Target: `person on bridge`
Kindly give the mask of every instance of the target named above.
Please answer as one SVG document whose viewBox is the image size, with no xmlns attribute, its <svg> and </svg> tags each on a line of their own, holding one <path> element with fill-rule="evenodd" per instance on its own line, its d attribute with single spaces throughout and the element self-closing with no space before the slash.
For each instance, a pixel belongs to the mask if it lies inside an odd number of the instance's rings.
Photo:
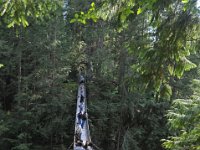
<svg viewBox="0 0 200 150">
<path fill-rule="evenodd" d="M 82 113 L 81 120 L 82 118 L 81 126 L 83 129 L 86 119 L 87 119 L 87 115 L 85 111 L 83 115 Z"/>
<path fill-rule="evenodd" d="M 78 124 L 81 124 L 82 114 L 82 112 L 80 111 L 77 116 L 78 118 Z"/>
<path fill-rule="evenodd" d="M 80 103 L 79 108 L 79 112 L 82 112 L 83 110 L 83 103 Z"/>
<path fill-rule="evenodd" d="M 81 103 L 85 102 L 84 101 L 84 97 L 81 93 L 80 102 Z"/>
</svg>

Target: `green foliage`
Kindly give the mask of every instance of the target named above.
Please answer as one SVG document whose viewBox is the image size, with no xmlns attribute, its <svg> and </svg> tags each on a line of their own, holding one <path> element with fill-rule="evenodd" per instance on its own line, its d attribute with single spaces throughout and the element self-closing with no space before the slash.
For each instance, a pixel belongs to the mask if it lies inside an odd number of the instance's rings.
<svg viewBox="0 0 200 150">
<path fill-rule="evenodd" d="M 190 97 L 183 99 L 178 99 L 174 100 L 170 110 L 169 110 L 167 114 L 169 127 L 173 134 L 167 139 L 163 140 L 164 141 L 163 145 L 166 149 L 175 150 L 181 150 L 184 148 L 192 150 L 198 150 L 200 145 L 199 141 L 200 135 L 200 131 L 199 124 L 200 120 L 199 116 L 200 112 L 200 104 L 199 97 L 200 99 L 199 91 L 200 93 L 200 88 L 199 84 L 200 82 L 198 79 L 194 79 L 190 84 L 190 87 L 187 87 L 192 89 L 193 93 Z M 198 74 L 199 73 L 195 74 L 198 75 Z"/>
<path fill-rule="evenodd" d="M 97 22 L 94 29 L 92 24 L 86 24 L 85 28 L 82 28 L 80 41 L 84 42 L 85 46 L 81 48 L 86 54 L 87 62 L 92 62 L 92 75 L 94 78 L 91 83 L 90 92 L 89 112 L 91 121 L 91 128 L 92 138 L 96 144 L 105 149 L 121 149 L 139 149 L 143 150 L 150 149 L 162 149 L 160 139 L 168 136 L 168 130 L 166 126 L 166 120 L 165 115 L 166 111 L 169 107 L 171 96 L 177 95 L 174 83 L 179 78 L 183 77 L 185 71 L 193 71 L 197 64 L 188 60 L 194 60 L 188 56 L 194 52 L 197 48 L 192 49 L 191 45 L 195 46 L 198 42 L 191 43 L 186 41 L 193 37 L 198 20 L 193 13 L 193 9 L 188 9 L 189 17 L 182 11 L 183 5 L 180 0 L 176 5 L 174 1 L 150 1 L 139 4 L 135 3 L 128 7 L 127 1 L 117 1 L 120 3 L 115 3 L 115 1 L 104 1 L 103 5 L 97 5 L 102 7 L 96 10 L 97 15 L 106 22 Z M 182 97 L 190 93 L 189 90 L 181 93 Z M 132 94 L 136 92 L 141 93 L 141 97 Z M 138 16 L 137 12 L 140 7 L 142 11 Z M 181 88 L 188 88 L 182 84 Z M 169 102 L 161 102 L 167 100 Z M 180 9 L 175 8 L 180 7 Z"/>
<path fill-rule="evenodd" d="M 52 2 L 51 0 L 42 1 L 28 0 L 23 0 L 13 1 L 9 0 L 3 1 L 1 0 L 0 3 L 0 16 L 3 17 L 4 20 L 7 25 L 8 28 L 13 27 L 16 25 L 22 25 L 25 27 L 29 25 L 28 20 L 28 18 L 32 17 L 33 18 L 39 18 L 41 19 L 45 17 L 43 16 L 49 16 L 49 12 L 54 11 L 55 11 L 58 3 L 56 1 Z"/>
<path fill-rule="evenodd" d="M 30 27 L 19 31 L 19 36 L 17 37 L 14 29 L 8 29 L 5 27 L 0 26 L 2 29 L 0 33 L 0 56 L 1 62 L 6 65 L 1 69 L 0 76 L 0 108 L 1 112 L 0 121 L 0 145 L 5 150 L 23 150 L 38 149 L 36 150 L 52 149 L 55 147 L 63 147 L 58 149 L 66 149 L 66 145 L 70 145 L 72 141 L 73 129 L 74 117 L 72 116 L 74 112 L 75 103 L 74 99 L 76 91 L 76 83 L 69 76 L 69 72 L 73 70 L 70 64 L 74 64 L 72 57 L 66 54 L 71 53 L 71 39 L 67 37 L 71 32 L 68 27 L 67 30 L 62 17 L 59 17 L 62 11 L 58 10 L 51 15 L 51 19 L 47 19 L 46 22 L 33 23 Z"/>
<path fill-rule="evenodd" d="M 186 4 L 187 2 L 188 4 L 189 0 L 182 0 L 182 3 Z"/>
<path fill-rule="evenodd" d="M 164 141 L 163 145 L 166 149 L 175 150 L 189 149 L 192 150 L 198 150 L 200 145 L 199 141 L 200 135 L 199 123 L 200 121 L 199 117 L 200 109 L 200 103 L 199 99 L 200 97 L 199 92 L 200 94 L 199 77 L 199 51 L 195 51 L 197 52 L 189 57 L 195 63 L 196 68 L 185 74 L 183 79 L 177 82 L 174 86 L 175 96 L 174 98 L 180 98 L 173 101 L 171 108 L 168 112 L 167 114 L 168 120 L 168 124 L 171 132 L 171 136 L 167 137 L 169 138 L 167 139 L 162 140 Z M 194 37 L 199 36 L 192 32 Z M 198 43 L 196 46 L 198 47 Z M 195 65 L 190 65 L 193 66 Z"/>
<path fill-rule="evenodd" d="M 66 14 L 64 22 L 61 9 L 57 10 L 54 2 L 47 1 L 43 2 L 36 1 L 29 3 L 25 1 L 18 1 L 18 5 L 11 11 L 14 1 L 1 1 L 0 12 L 4 12 L 0 24 L 0 63 L 4 64 L 0 72 L 0 146 L 6 150 L 15 149 L 30 149 L 34 150 L 57 149 L 64 149 L 71 144 L 73 139 L 75 102 L 75 97 L 77 90 L 77 68 L 84 67 L 87 73 L 88 108 L 91 133 L 93 142 L 103 149 L 116 150 L 150 150 L 162 150 L 160 139 L 166 139 L 169 134 L 166 125 L 166 111 L 169 107 L 172 98 L 188 99 L 188 101 L 175 101 L 169 115 L 174 121 L 170 125 L 175 124 L 175 136 L 171 133 L 172 137 L 168 142 L 171 147 L 176 139 L 185 144 L 184 138 L 193 144 L 198 140 L 191 136 L 199 133 L 198 126 L 189 125 L 190 121 L 198 120 L 194 114 L 200 112 L 192 109 L 195 97 L 189 98 L 193 90 L 190 86 L 191 80 L 199 71 L 199 57 L 197 53 L 199 46 L 199 26 L 198 13 L 192 1 L 154 0 L 145 0 L 141 1 L 131 0 L 120 0 L 88 1 L 70 0 L 66 8 Z M 9 29 L 5 28 L 8 24 L 13 25 L 27 26 L 27 22 L 31 24 L 27 29 L 17 27 Z M 188 128 L 182 132 L 181 124 Z M 34 20 L 38 18 L 42 18 L 38 23 Z"/>
<path fill-rule="evenodd" d="M 166 128 L 165 124 L 164 126 L 166 119 L 162 116 L 166 113 L 165 112 L 169 105 L 169 103 L 165 102 L 158 102 L 156 103 L 154 99 L 148 96 L 146 97 L 137 97 L 134 101 L 132 97 L 132 103 L 131 101 L 127 103 L 128 113 L 129 116 L 132 111 L 133 116 L 128 119 L 132 120 L 132 123 L 128 123 L 129 125 L 125 133 L 124 140 L 122 146 L 124 150 L 127 149 L 139 149 L 137 150 L 146 149 L 161 149 L 159 139 L 166 136 L 167 132 L 165 132 L 167 128 Z M 122 117 L 125 117 L 125 113 L 124 116 Z"/>
<path fill-rule="evenodd" d="M 138 8 L 137 12 L 137 16 L 138 15 L 142 13 L 142 8 Z"/>
<path fill-rule="evenodd" d="M 189 100 L 179 99 L 174 101 L 172 109 L 168 112 L 169 123 L 172 130 L 176 132 L 176 136 L 173 136 L 168 139 L 170 140 L 165 140 L 164 144 L 163 144 L 165 148 L 172 150 L 180 150 L 184 148 L 192 150 L 198 150 L 200 147 L 199 139 L 200 137 L 200 128 L 199 124 L 200 120 L 199 118 L 200 108 L 200 104 L 199 97 L 193 97 L 195 98 Z"/>
<path fill-rule="evenodd" d="M 15 147 L 11 149 L 13 150 L 29 150 L 29 144 L 21 144 Z"/>
<path fill-rule="evenodd" d="M 167 134 L 165 131 L 167 130 L 165 124 L 166 120 L 164 116 L 165 112 L 169 106 L 169 102 L 156 102 L 154 98 L 149 95 L 144 96 L 137 94 L 133 94 L 129 93 L 129 98 L 127 99 L 120 100 L 114 84 L 108 82 L 108 77 L 106 81 L 99 78 L 90 83 L 88 88 L 93 90 L 89 91 L 90 98 L 89 104 L 90 124 L 92 137 L 95 143 L 104 149 L 106 149 L 109 145 L 109 149 L 116 149 L 118 144 L 120 145 L 120 149 L 129 150 L 135 149 L 139 150 L 152 149 L 161 149 L 161 143 L 159 140 Z"/>
<path fill-rule="evenodd" d="M 1 68 L 5 65 L 2 64 L 0 64 L 0 68 Z"/>
<path fill-rule="evenodd" d="M 95 4 L 93 1 L 90 6 L 91 6 L 87 12 L 88 13 L 80 12 L 79 14 L 77 13 L 75 14 L 73 19 L 70 20 L 70 23 L 78 22 L 84 24 L 86 24 L 87 20 L 91 19 L 95 22 L 96 22 L 98 18 L 95 14 L 95 7 L 96 9 Z"/>
</svg>

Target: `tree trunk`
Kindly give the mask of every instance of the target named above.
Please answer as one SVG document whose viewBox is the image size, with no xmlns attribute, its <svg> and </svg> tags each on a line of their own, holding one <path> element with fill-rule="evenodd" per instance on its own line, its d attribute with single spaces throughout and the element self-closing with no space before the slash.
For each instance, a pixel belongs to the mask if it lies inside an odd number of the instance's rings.
<svg viewBox="0 0 200 150">
<path fill-rule="evenodd" d="M 120 51 L 119 60 L 119 70 L 118 83 L 119 87 L 118 85 L 118 92 L 123 100 L 124 97 L 125 95 L 124 79 L 125 71 L 126 57 L 127 56 L 126 51 L 125 49 L 121 49 Z"/>
<path fill-rule="evenodd" d="M 19 52 L 19 56 L 17 57 L 19 57 L 18 62 L 19 60 L 18 65 L 19 63 L 18 77 L 18 93 L 22 92 L 21 91 L 21 87 L 22 73 L 22 63 L 21 65 L 22 59 L 22 53 L 20 48 Z"/>
</svg>

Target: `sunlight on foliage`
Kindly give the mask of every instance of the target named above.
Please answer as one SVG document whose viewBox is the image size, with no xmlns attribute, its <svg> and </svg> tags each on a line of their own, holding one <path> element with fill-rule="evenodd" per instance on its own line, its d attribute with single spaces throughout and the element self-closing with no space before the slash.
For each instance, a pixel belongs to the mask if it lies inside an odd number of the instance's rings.
<svg viewBox="0 0 200 150">
<path fill-rule="evenodd" d="M 186 4 L 187 2 L 188 4 L 189 0 L 182 0 L 182 3 Z"/>
<path fill-rule="evenodd" d="M 74 16 L 74 18 L 70 20 L 70 23 L 73 23 L 78 22 L 84 24 L 88 23 L 87 22 L 87 20 L 91 19 L 95 22 L 97 22 L 98 18 L 98 16 L 96 16 L 95 12 L 96 6 L 95 8 L 95 4 L 93 1 L 90 6 L 91 6 L 87 12 L 85 13 L 81 11 L 80 13 L 76 13 Z"/>
<path fill-rule="evenodd" d="M 20 26 L 21 24 L 23 27 L 27 27 L 29 25 L 28 20 L 29 17 L 43 19 L 43 17 L 48 16 L 49 16 L 49 12 L 52 11 L 56 10 L 57 6 L 58 3 L 55 1 L 53 2 L 50 0 L 41 1 L 37 0 L 19 0 L 15 1 L 8 0 L 4 1 L 0 1 L 0 16 L 4 18 L 8 28 L 14 27 L 16 25 Z"/>
<path fill-rule="evenodd" d="M 199 91 L 200 93 L 200 88 L 199 84 L 195 86 L 195 91 L 199 93 L 197 93 L 192 96 L 191 95 L 191 99 L 178 99 L 173 102 L 172 106 L 167 115 L 169 123 L 170 129 L 175 132 L 174 133 L 169 139 L 165 139 L 163 145 L 166 149 L 175 150 L 183 150 L 181 149 L 186 148 L 189 150 L 199 150 L 200 146 L 199 140 L 200 138 L 200 96 Z M 200 82 L 199 80 L 194 80 L 193 86 L 194 85 Z"/>
</svg>

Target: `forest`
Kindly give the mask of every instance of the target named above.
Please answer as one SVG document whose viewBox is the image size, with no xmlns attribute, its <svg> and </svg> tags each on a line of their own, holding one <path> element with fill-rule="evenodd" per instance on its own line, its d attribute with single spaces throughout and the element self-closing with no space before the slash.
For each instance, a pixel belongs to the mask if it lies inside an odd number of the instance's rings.
<svg viewBox="0 0 200 150">
<path fill-rule="evenodd" d="M 91 141 L 97 146 L 92 150 L 200 150 L 200 0 L 44 0 L 0 0 L 0 150 L 72 150 L 71 144 L 74 140 L 77 90 L 79 86 L 78 79 L 80 71 L 84 72 L 86 83 L 88 121 L 90 128 Z"/>
</svg>

